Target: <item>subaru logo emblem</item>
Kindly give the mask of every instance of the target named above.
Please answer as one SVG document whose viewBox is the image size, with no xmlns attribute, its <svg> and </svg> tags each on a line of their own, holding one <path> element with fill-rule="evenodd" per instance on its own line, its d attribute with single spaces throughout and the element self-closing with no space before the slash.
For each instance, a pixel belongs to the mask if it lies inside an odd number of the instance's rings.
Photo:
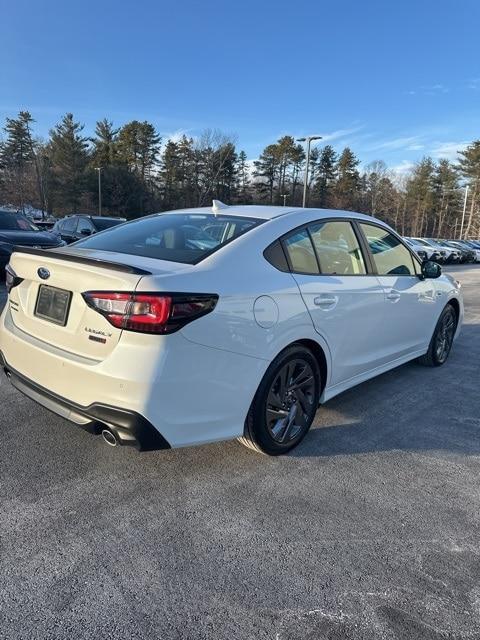
<svg viewBox="0 0 480 640">
<path fill-rule="evenodd" d="M 42 280 L 46 280 L 50 277 L 50 273 L 48 269 L 42 267 L 37 270 L 38 275 Z"/>
</svg>

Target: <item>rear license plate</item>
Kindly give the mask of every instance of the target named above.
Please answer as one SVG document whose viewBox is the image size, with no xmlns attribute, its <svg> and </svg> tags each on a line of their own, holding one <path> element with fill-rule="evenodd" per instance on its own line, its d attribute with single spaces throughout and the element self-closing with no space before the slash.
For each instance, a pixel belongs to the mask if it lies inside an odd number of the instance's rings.
<svg viewBox="0 0 480 640">
<path fill-rule="evenodd" d="M 66 325 L 72 294 L 71 292 L 46 285 L 40 285 L 34 313 L 35 316 L 42 318 L 59 325 L 64 326 Z"/>
</svg>

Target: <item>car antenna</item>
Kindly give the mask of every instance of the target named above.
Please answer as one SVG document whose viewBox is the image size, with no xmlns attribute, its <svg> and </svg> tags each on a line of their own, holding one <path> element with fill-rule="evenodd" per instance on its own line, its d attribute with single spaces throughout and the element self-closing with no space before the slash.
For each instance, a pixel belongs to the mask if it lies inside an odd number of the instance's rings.
<svg viewBox="0 0 480 640">
<path fill-rule="evenodd" d="M 214 214 L 218 214 L 222 209 L 227 209 L 228 205 L 225 204 L 219 200 L 214 199 L 212 205 L 212 210 Z"/>
</svg>

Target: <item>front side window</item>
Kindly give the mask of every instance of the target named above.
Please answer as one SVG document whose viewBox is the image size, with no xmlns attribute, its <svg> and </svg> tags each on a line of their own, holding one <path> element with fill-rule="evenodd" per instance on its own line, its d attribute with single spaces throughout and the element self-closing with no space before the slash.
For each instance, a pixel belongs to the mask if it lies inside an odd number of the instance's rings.
<svg viewBox="0 0 480 640">
<path fill-rule="evenodd" d="M 93 235 L 75 244 L 83 248 L 96 249 L 189 264 L 195 264 L 224 245 L 260 224 L 262 220 L 237 216 L 185 213 L 183 214 L 161 214 L 137 220 L 111 228 L 100 234 Z"/>
<path fill-rule="evenodd" d="M 359 275 L 366 274 L 364 259 L 358 242 L 350 222 L 344 221 L 329 221 L 312 224 L 309 228 L 314 245 L 320 264 L 320 270 L 322 274 L 331 275 Z"/>
<path fill-rule="evenodd" d="M 319 270 L 315 252 L 308 232 L 305 228 L 293 233 L 284 239 L 284 245 L 290 263 L 291 269 L 294 272 L 315 275 L 319 275 Z"/>
<path fill-rule="evenodd" d="M 415 269 L 413 259 L 408 249 L 402 244 L 398 238 L 387 230 L 377 226 L 364 223 L 359 223 L 365 235 L 371 251 L 379 275 L 415 275 Z"/>
<path fill-rule="evenodd" d="M 95 229 L 93 225 L 89 219 L 85 218 L 79 218 L 78 226 L 78 230 L 81 235 L 82 233 L 83 232 L 87 232 L 94 233 Z"/>
</svg>

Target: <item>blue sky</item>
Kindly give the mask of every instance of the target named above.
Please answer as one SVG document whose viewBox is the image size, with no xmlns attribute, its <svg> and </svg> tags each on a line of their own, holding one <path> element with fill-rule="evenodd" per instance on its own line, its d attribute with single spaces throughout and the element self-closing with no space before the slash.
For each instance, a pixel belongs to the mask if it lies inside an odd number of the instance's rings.
<svg viewBox="0 0 480 640">
<path fill-rule="evenodd" d="M 119 125 L 133 118 L 152 121 L 163 135 L 196 134 L 206 127 L 216 127 L 237 136 L 238 144 L 253 160 L 264 146 L 282 135 L 322 134 L 338 149 L 349 144 L 364 162 L 383 158 L 391 167 L 406 167 L 426 154 L 450 157 L 467 142 L 480 137 L 480 3 L 476 0 L 383 0 L 307 0 L 175 1 L 49 0 L 0 0 L 0 119 L 27 108 L 37 120 L 37 132 L 44 137 L 65 112 L 72 111 L 91 134 L 96 120 L 107 116 Z"/>
</svg>

